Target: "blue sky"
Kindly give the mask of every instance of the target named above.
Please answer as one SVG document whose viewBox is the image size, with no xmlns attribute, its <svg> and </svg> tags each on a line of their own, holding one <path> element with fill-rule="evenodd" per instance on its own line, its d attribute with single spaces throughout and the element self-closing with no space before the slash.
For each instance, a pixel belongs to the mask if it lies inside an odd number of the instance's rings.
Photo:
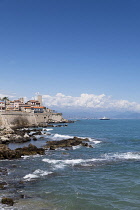
<svg viewBox="0 0 140 210">
<path fill-rule="evenodd" d="M 0 95 L 14 95 L 17 97 L 25 96 L 29 98 L 34 96 L 37 91 L 44 96 L 49 95 L 55 105 L 64 106 L 65 103 L 61 104 L 62 94 L 60 98 L 59 92 L 63 94 L 63 101 L 68 104 L 68 97 L 73 99 L 70 106 L 73 106 L 75 100 L 83 99 L 83 94 L 87 94 L 88 101 L 94 102 L 95 98 L 101 99 L 100 95 L 104 94 L 107 102 L 111 96 L 111 103 L 115 103 L 119 101 L 126 100 L 132 107 L 132 102 L 138 106 L 140 102 L 139 91 L 140 93 L 140 11 L 140 0 L 44 0 L 0 0 Z M 51 106 L 51 99 L 48 104 Z M 59 104 L 57 101 L 59 95 Z M 54 96 L 56 101 L 54 102 Z"/>
</svg>

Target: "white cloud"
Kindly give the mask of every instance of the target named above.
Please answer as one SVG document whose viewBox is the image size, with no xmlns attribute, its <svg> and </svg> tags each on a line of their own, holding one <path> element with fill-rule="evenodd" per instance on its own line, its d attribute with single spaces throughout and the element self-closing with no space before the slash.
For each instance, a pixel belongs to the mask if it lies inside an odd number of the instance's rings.
<svg viewBox="0 0 140 210">
<path fill-rule="evenodd" d="M 115 100 L 111 97 L 104 94 L 98 95 L 82 93 L 79 97 L 68 96 L 61 93 L 57 93 L 55 96 L 45 95 L 43 95 L 43 102 L 45 106 L 49 107 L 53 107 L 53 106 L 61 108 L 84 108 L 90 108 L 98 110 L 108 110 L 131 111 L 135 111 L 140 112 L 140 104 L 139 104 L 135 102 L 130 102 L 126 100 Z"/>
<path fill-rule="evenodd" d="M 0 93 L 0 98 L 6 97 L 10 98 L 14 98 L 15 96 L 10 94 L 6 94 Z"/>
</svg>

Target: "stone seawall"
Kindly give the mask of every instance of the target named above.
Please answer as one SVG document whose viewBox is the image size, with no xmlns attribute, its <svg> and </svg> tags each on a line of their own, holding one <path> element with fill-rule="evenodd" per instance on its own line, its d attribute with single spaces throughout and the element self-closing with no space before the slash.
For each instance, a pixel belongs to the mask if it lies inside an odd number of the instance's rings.
<svg viewBox="0 0 140 210">
<path fill-rule="evenodd" d="M 44 123 L 55 122 L 59 122 L 65 120 L 62 118 L 62 114 L 60 113 L 35 113 L 34 116 L 37 124 Z"/>
<path fill-rule="evenodd" d="M 47 124 L 49 122 L 59 122 L 64 120 L 61 113 L 48 113 L 50 112 L 42 113 L 29 113 L 17 111 L 7 111 L 5 112 L 1 112 L 0 115 L 0 126 L 3 127 L 12 127 L 21 126 L 19 127 L 37 126 Z"/>
</svg>

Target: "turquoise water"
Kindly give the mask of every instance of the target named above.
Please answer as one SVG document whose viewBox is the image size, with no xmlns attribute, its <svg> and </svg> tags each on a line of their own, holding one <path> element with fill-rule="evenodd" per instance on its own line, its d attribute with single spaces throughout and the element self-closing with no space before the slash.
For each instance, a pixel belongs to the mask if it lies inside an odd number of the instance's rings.
<svg viewBox="0 0 140 210">
<path fill-rule="evenodd" d="M 112 120 L 108 121 L 92 120 L 81 120 L 69 125 L 66 127 L 56 127 L 45 132 L 52 134 L 50 135 L 44 135 L 44 139 L 35 142 L 38 146 L 44 144 L 48 140 L 57 140 L 67 138 L 74 136 L 85 137 L 89 137 L 92 148 L 81 147 L 77 146 L 70 150 L 47 151 L 45 156 L 39 156 L 25 157 L 19 160 L 5 161 L 0 161 L 0 167 L 7 167 L 9 171 L 9 175 L 2 177 L 12 184 L 13 188 L 1 192 L 1 197 L 8 194 L 12 196 L 23 194 L 26 195 L 24 199 L 17 198 L 17 201 L 13 207 L 2 207 L 5 209 L 25 209 L 43 210 L 47 209 L 66 210 L 102 210 L 107 209 L 136 210 L 140 209 L 140 178 L 139 180 L 140 172 L 140 120 Z M 24 185 L 18 185 L 19 181 L 23 181 Z M 16 145 L 10 145 L 14 147 Z"/>
</svg>

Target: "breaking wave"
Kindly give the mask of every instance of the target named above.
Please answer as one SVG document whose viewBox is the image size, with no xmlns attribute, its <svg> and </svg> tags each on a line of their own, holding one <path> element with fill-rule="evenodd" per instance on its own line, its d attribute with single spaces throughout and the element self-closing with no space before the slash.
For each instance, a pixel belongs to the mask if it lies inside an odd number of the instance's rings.
<svg viewBox="0 0 140 210">
<path fill-rule="evenodd" d="M 67 166 L 73 166 L 77 165 L 84 166 L 91 166 L 97 164 L 106 164 L 111 162 L 114 161 L 114 162 L 124 160 L 140 160 L 140 153 L 136 153 L 128 152 L 126 153 L 120 153 L 110 154 L 106 154 L 99 158 L 83 159 L 69 159 L 63 160 L 49 159 L 45 158 L 41 161 L 48 163 L 49 164 L 55 169 L 63 168 Z"/>
<path fill-rule="evenodd" d="M 88 138 L 90 142 L 93 142 L 94 144 L 98 144 L 102 142 L 102 141 L 96 139 L 90 138 Z"/>
<path fill-rule="evenodd" d="M 73 138 L 73 136 L 65 135 L 57 134 L 57 133 L 53 135 L 52 138 L 54 140 L 61 140 L 66 139 Z"/>
<path fill-rule="evenodd" d="M 41 130 L 46 131 L 50 131 L 54 129 L 50 128 L 44 128 Z"/>
<path fill-rule="evenodd" d="M 75 150 L 81 148 L 81 145 L 76 145 L 78 146 L 72 146 L 73 150 Z"/>
<path fill-rule="evenodd" d="M 52 134 L 51 139 L 56 140 L 70 139 L 74 138 L 74 136 L 66 135 L 64 135 L 58 134 L 57 133 L 53 135 Z M 85 138 L 89 139 L 89 141 L 95 144 L 98 144 L 102 142 L 99 140 L 87 137 L 79 137 L 77 138 L 85 139 Z"/>
<path fill-rule="evenodd" d="M 72 159 L 62 160 L 48 159 L 46 158 L 41 161 L 46 162 L 50 164 L 55 168 L 53 169 L 64 168 L 66 166 L 70 165 L 72 166 L 85 164 L 95 162 L 93 163 L 103 161 L 103 159 L 94 159 L 96 158 L 88 159 Z"/>
<path fill-rule="evenodd" d="M 42 157 L 44 155 L 35 154 L 37 155 L 33 155 L 27 156 L 29 155 L 20 156 L 24 159 L 35 158 Z"/>
<path fill-rule="evenodd" d="M 23 177 L 24 180 L 26 181 L 30 181 L 34 179 L 36 179 L 43 176 L 46 176 L 53 173 L 53 172 L 44 171 L 39 169 L 35 170 L 32 174 L 28 174 Z"/>
<path fill-rule="evenodd" d="M 125 153 L 120 153 L 110 154 L 106 154 L 103 156 L 107 159 L 123 160 L 140 160 L 140 153 L 132 152 L 129 152 Z"/>
</svg>

